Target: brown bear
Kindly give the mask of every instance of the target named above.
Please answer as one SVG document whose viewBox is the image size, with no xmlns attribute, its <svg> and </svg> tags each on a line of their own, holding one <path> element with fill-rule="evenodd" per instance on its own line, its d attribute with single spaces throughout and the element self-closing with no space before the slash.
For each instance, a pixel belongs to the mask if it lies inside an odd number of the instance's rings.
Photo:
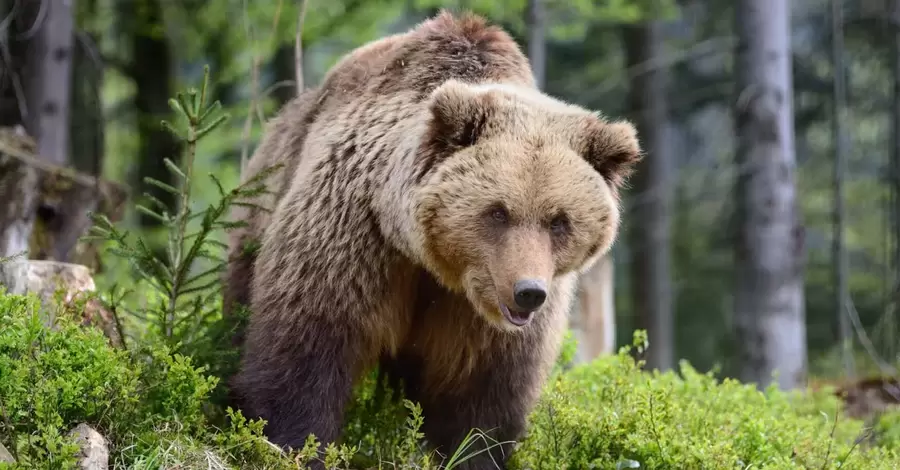
<svg viewBox="0 0 900 470">
<path fill-rule="evenodd" d="M 528 416 L 559 350 L 577 277 L 610 249 L 620 224 L 619 191 L 641 154 L 634 126 L 624 121 L 608 121 L 592 112 L 545 95 L 536 88 L 527 58 L 508 34 L 475 15 L 456 17 L 444 11 L 407 32 L 381 39 L 347 54 L 326 76 L 322 84 L 290 102 L 271 123 L 246 172 L 249 176 L 272 163 L 286 163 L 285 172 L 269 179 L 274 194 L 260 199 L 274 208 L 272 214 L 240 208 L 237 216 L 250 226 L 232 235 L 226 301 L 248 304 L 252 312 L 243 341 L 243 358 L 231 387 L 246 414 L 267 419 L 266 434 L 275 444 L 299 448 L 311 432 L 323 443 L 339 439 L 345 408 L 358 378 L 376 366 L 404 384 L 406 397 L 422 404 L 426 440 L 446 456 L 454 451 L 469 431 L 475 427 L 504 443 L 521 437 Z M 464 462 L 463 468 L 493 468 L 504 463 L 510 451 L 508 444 Z M 243 249 L 257 240 L 258 251 Z"/>
</svg>

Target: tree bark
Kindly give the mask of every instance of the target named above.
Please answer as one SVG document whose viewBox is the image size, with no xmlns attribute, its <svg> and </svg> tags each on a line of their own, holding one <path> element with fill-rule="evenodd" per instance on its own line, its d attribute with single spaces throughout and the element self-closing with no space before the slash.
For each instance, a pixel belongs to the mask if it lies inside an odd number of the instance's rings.
<svg viewBox="0 0 900 470">
<path fill-rule="evenodd" d="M 125 15 L 134 25 L 132 32 L 130 75 L 135 84 L 134 106 L 138 113 L 137 120 L 139 151 L 137 169 L 132 187 L 150 189 L 143 181 L 145 177 L 150 177 L 172 186 L 179 187 L 174 176 L 162 162 L 165 157 L 178 164 L 180 160 L 180 146 L 175 137 L 161 126 L 161 120 L 170 119 L 171 113 L 167 101 L 174 96 L 172 85 L 173 69 L 172 50 L 165 34 L 159 34 L 159 27 L 163 22 L 163 12 L 160 0 L 131 0 L 125 3 Z M 176 204 L 175 195 L 154 189 L 153 194 L 171 210 L 175 210 Z M 139 214 L 139 224 L 144 228 L 159 227 L 159 220 L 145 214 Z"/>
<path fill-rule="evenodd" d="M 23 118 L 27 109 L 24 91 L 24 81 L 23 72 L 26 54 L 27 41 L 24 33 L 28 30 L 30 25 L 28 11 L 31 4 L 24 4 L 15 0 L 0 0 L 0 17 L 8 20 L 6 28 L 0 28 L 0 39 L 5 49 L 0 57 L 0 127 L 14 127 L 18 125 L 24 125 Z"/>
<path fill-rule="evenodd" d="M 833 261 L 836 317 L 839 328 L 839 337 L 845 373 L 852 377 L 854 369 L 852 347 L 853 343 L 850 319 L 848 314 L 850 302 L 848 283 L 848 257 L 844 239 L 845 219 L 845 205 L 844 176 L 846 172 L 846 137 L 843 116 L 846 95 L 845 86 L 845 73 L 843 57 L 844 42 L 843 37 L 843 23 L 842 0 L 832 0 L 832 33 L 833 37 L 832 52 L 834 74 L 833 87 L 833 111 L 832 130 L 834 146 L 834 159 L 833 184 L 834 188 L 833 241 L 832 251 Z"/>
<path fill-rule="evenodd" d="M 25 119 L 26 130 L 38 143 L 38 154 L 41 158 L 58 165 L 65 165 L 69 160 L 69 116 L 72 61 L 72 50 L 74 27 L 74 0 L 45 1 L 36 19 L 37 27 L 28 45 L 24 75 L 25 92 L 28 108 L 28 115 Z"/>
<path fill-rule="evenodd" d="M 778 371 L 777 385 L 783 389 L 802 387 L 805 381 L 807 361 L 803 282 L 803 245 L 796 199 L 791 57 L 790 44 L 790 10 L 788 0 L 740 0 L 737 4 L 735 21 L 738 38 L 736 65 L 737 98 L 735 106 L 737 145 L 736 215 L 739 227 L 736 242 L 735 320 L 742 380 L 756 383 L 761 389 L 773 381 L 773 372 Z"/>
<path fill-rule="evenodd" d="M 76 33 L 76 39 L 73 46 L 73 71 L 71 83 L 71 89 L 70 150 L 72 166 L 79 171 L 98 177 L 102 174 L 105 142 L 104 132 L 105 122 L 103 112 L 101 92 L 103 86 L 104 74 L 103 62 L 98 49 L 99 38 L 86 32 Z M 96 16 L 96 0 L 82 0 L 81 6 L 88 16 Z"/>
<path fill-rule="evenodd" d="M 591 361 L 599 356 L 613 354 L 615 350 L 615 333 L 614 282 L 614 266 L 611 253 L 599 260 L 595 266 L 580 279 L 580 287 L 572 322 L 572 328 L 575 332 L 578 345 L 577 359 L 581 362 Z"/>
<path fill-rule="evenodd" d="M 527 5 L 527 20 L 526 22 L 528 34 L 528 55 L 531 65 L 537 86 L 541 89 L 545 88 L 546 66 L 546 18 L 544 6 L 544 0 L 528 0 Z"/>
<path fill-rule="evenodd" d="M 631 258 L 631 293 L 639 328 L 647 330 L 649 342 L 646 359 L 647 368 L 665 370 L 674 366 L 674 332 L 672 298 L 671 261 L 671 209 L 674 196 L 672 189 L 673 180 L 672 157 L 665 133 L 667 122 L 667 71 L 652 64 L 660 58 L 662 43 L 659 22 L 652 21 L 644 24 L 625 27 L 623 33 L 628 68 L 646 70 L 634 76 L 629 93 L 629 104 L 647 155 L 639 166 L 632 181 L 633 193 L 628 233 Z"/>
<path fill-rule="evenodd" d="M 900 302 L 900 0 L 893 0 L 891 4 L 892 43 L 893 69 L 893 94 L 892 115 L 893 139 L 891 153 L 891 180 L 892 184 L 890 214 L 893 236 L 893 251 L 889 254 L 893 268 L 893 290 L 895 302 Z"/>
<path fill-rule="evenodd" d="M 273 83 L 269 86 L 274 86 L 282 83 L 294 81 L 294 49 L 293 45 L 283 45 L 278 47 L 273 55 L 270 66 L 273 78 Z M 270 95 L 276 100 L 279 109 L 297 95 L 296 85 L 292 86 L 282 85 L 275 88 Z"/>
</svg>

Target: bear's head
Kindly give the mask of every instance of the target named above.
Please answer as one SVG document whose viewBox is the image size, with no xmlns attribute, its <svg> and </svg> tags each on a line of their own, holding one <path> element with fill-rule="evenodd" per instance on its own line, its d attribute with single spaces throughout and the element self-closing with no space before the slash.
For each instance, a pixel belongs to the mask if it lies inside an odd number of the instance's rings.
<svg viewBox="0 0 900 470">
<path fill-rule="evenodd" d="M 513 332 L 528 324 L 555 295 L 556 281 L 568 274 L 587 269 L 610 248 L 620 225 L 619 191 L 641 154 L 634 126 L 624 121 L 610 122 L 582 108 L 553 99 L 531 88 L 492 84 L 472 85 L 450 80 L 437 88 L 430 97 L 428 118 L 418 157 L 422 180 L 415 208 L 426 266 L 443 286 L 465 294 L 476 310 L 496 328 Z"/>
</svg>

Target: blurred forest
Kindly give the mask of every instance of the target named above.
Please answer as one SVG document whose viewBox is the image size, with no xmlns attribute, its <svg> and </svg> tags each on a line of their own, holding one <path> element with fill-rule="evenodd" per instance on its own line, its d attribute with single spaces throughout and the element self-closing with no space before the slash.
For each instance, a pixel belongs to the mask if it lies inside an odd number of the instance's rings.
<svg viewBox="0 0 900 470">
<path fill-rule="evenodd" d="M 205 64 L 212 70 L 211 99 L 219 100 L 233 119 L 198 147 L 193 167 L 198 174 L 214 173 L 227 188 L 237 185 L 241 167 L 260 138 L 264 122 L 295 94 L 295 35 L 302 16 L 302 79 L 313 87 L 342 54 L 368 41 L 406 29 L 443 8 L 472 10 L 506 27 L 528 53 L 540 86 L 548 93 L 616 117 L 628 117 L 638 124 L 647 155 L 625 196 L 625 227 L 607 263 L 583 289 L 614 289 L 614 300 L 601 307 L 605 315 L 614 313 L 615 345 L 630 344 L 634 328 L 649 330 L 648 365 L 667 370 L 684 358 L 697 368 L 766 383 L 770 364 L 790 376 L 779 383 L 788 388 L 810 379 L 895 375 L 900 362 L 900 323 L 897 318 L 900 267 L 900 0 L 813 0 L 738 2 L 723 0 L 307 0 L 0 0 L 0 126 L 4 127 L 3 154 L 15 153 L 10 135 L 28 134 L 36 144 L 29 150 L 48 174 L 66 174 L 87 189 L 39 199 L 35 223 L 48 238 L 42 244 L 29 238 L 30 257 L 87 262 L 74 240 L 86 229 L 85 210 L 121 210 L 123 225 L 162 246 L 166 240 L 157 221 L 133 209 L 149 186 L 145 176 L 175 184 L 162 159 L 180 159 L 179 144 L 159 123 L 175 117 L 167 102 L 178 90 L 201 81 Z M 0 198 L 6 198 L 0 257 L 15 254 L 24 243 L 15 241 L 13 205 L 35 182 L 0 165 Z M 756 85 L 771 49 L 783 46 L 788 66 L 774 95 Z M 774 130 L 753 122 L 752 102 L 773 95 L 784 118 Z M 191 197 L 203 207 L 217 195 L 212 183 L 200 178 Z M 761 155 L 751 140 L 777 133 L 775 153 Z M 582 335 L 609 334 L 613 321 L 594 329 L 587 318 Z M 612 343 L 585 354 L 613 351 Z M 96 266 L 110 278 L 113 266 Z"/>
</svg>

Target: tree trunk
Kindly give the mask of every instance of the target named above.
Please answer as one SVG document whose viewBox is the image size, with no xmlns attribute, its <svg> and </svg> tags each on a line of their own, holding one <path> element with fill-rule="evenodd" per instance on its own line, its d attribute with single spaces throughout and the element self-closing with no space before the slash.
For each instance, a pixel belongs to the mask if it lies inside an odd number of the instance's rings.
<svg viewBox="0 0 900 470">
<path fill-rule="evenodd" d="M 891 6 L 891 16 L 893 39 L 892 43 L 893 69 L 893 93 L 892 122 L 893 130 L 892 135 L 893 139 L 891 153 L 891 179 L 892 183 L 890 215 L 892 223 L 893 241 L 893 252 L 889 254 L 893 268 L 893 292 L 894 302 L 900 302 L 900 0 L 893 0 Z"/>
<path fill-rule="evenodd" d="M 277 48 L 271 61 L 271 70 L 273 78 L 273 83 L 269 86 L 274 86 L 271 96 L 276 100 L 279 109 L 285 104 L 297 95 L 297 90 L 295 85 L 288 86 L 283 83 L 290 82 L 294 82 L 295 69 L 294 50 L 293 45 L 282 45 Z"/>
<path fill-rule="evenodd" d="M 527 5 L 527 15 L 528 53 L 529 59 L 538 88 L 543 89 L 545 85 L 546 69 L 546 40 L 545 36 L 546 24 L 546 17 L 544 7 L 544 0 L 528 0 Z"/>
<path fill-rule="evenodd" d="M 164 19 L 160 0 L 129 0 L 125 13 L 135 26 L 132 30 L 132 47 L 131 77 L 135 84 L 134 105 L 138 113 L 137 120 L 139 150 L 137 170 L 132 184 L 134 188 L 151 188 L 143 181 L 146 176 L 178 188 L 174 175 L 162 162 L 165 157 L 178 164 L 180 160 L 180 145 L 173 135 L 159 124 L 162 119 L 172 119 L 168 100 L 174 96 L 172 85 L 173 69 L 172 51 L 165 35 L 159 32 Z M 155 189 L 152 194 L 174 211 L 176 207 L 175 195 Z M 141 227 L 151 229 L 159 226 L 158 220 L 142 213 L 138 216 Z"/>
<path fill-rule="evenodd" d="M 4 18 L 8 26 L 0 29 L 0 42 L 4 47 L 0 69 L 0 127 L 14 127 L 18 125 L 24 125 L 23 118 L 27 107 L 24 92 L 24 81 L 23 72 L 27 45 L 25 33 L 28 29 L 30 24 L 27 17 L 28 12 L 25 4 L 16 0 L 0 0 L 0 18 Z"/>
<path fill-rule="evenodd" d="M 623 33 L 627 64 L 630 69 L 640 68 L 647 70 L 634 75 L 629 93 L 629 104 L 646 152 L 646 158 L 640 163 L 633 180 L 633 192 L 628 232 L 631 257 L 631 292 L 639 328 L 646 330 L 648 334 L 647 367 L 664 370 L 674 366 L 674 336 L 671 269 L 671 209 L 673 176 L 671 151 L 666 141 L 667 107 L 666 101 L 667 71 L 656 66 L 646 67 L 660 57 L 662 42 L 659 22 L 649 22 L 645 24 L 625 27 Z"/>
<path fill-rule="evenodd" d="M 803 282 L 803 244 L 796 199 L 791 57 L 790 44 L 790 9 L 788 0 L 740 0 L 737 4 L 735 21 L 738 38 L 736 68 L 737 96 L 735 110 L 737 145 L 736 214 L 739 228 L 736 238 L 736 255 L 735 320 L 741 368 L 740 377 L 744 382 L 755 382 L 761 389 L 773 381 L 773 372 L 778 371 L 778 387 L 788 389 L 804 386 L 807 361 Z"/>
<path fill-rule="evenodd" d="M 72 166 L 79 171 L 98 178 L 102 173 L 105 143 L 104 130 L 105 122 L 103 112 L 101 92 L 104 78 L 104 65 L 97 46 L 100 38 L 85 32 L 76 35 L 76 40 L 73 46 L 73 63 L 70 130 L 71 136 L 70 150 Z M 80 8 L 89 17 L 97 16 L 97 0 L 81 0 Z"/>
<path fill-rule="evenodd" d="M 833 41 L 832 48 L 834 76 L 833 100 L 834 100 L 832 128 L 834 147 L 834 170 L 833 174 L 834 196 L 833 231 L 833 244 L 832 248 L 834 279 L 836 318 L 839 326 L 839 337 L 845 374 L 852 376 L 854 369 L 852 351 L 852 333 L 849 315 L 848 260 L 844 239 L 845 211 L 844 176 L 846 172 L 846 140 L 843 116 L 846 95 L 845 88 L 845 73 L 843 57 L 843 23 L 842 0 L 832 0 L 832 27 Z"/>
<path fill-rule="evenodd" d="M 599 260 L 595 266 L 580 279 L 580 287 L 575 309 L 572 316 L 572 328 L 575 332 L 578 346 L 577 358 L 579 362 L 588 362 L 599 356 L 615 353 L 615 332 L 614 285 L 614 266 L 611 252 Z"/>
<path fill-rule="evenodd" d="M 69 114 L 74 23 L 74 0 L 45 1 L 37 18 L 37 27 L 32 38 L 29 42 L 24 75 L 25 92 L 28 108 L 28 114 L 25 118 L 25 126 L 28 133 L 38 142 L 38 154 L 40 158 L 58 165 L 65 165 L 69 160 Z"/>
</svg>

